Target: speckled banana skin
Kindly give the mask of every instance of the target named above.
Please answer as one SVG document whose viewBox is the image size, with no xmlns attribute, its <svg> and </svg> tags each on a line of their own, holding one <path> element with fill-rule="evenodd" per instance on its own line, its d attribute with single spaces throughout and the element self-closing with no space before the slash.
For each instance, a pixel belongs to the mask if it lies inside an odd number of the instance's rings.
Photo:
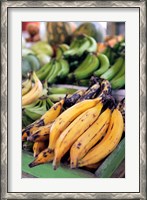
<svg viewBox="0 0 147 200">
<path fill-rule="evenodd" d="M 124 98 L 118 103 L 117 107 L 122 114 L 124 122 L 124 133 L 125 131 L 125 98 Z"/>
</svg>

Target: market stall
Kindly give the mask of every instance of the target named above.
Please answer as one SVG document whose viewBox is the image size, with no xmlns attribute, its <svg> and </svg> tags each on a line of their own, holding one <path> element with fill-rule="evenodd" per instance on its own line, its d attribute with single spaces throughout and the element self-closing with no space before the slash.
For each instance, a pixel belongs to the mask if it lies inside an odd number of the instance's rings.
<svg viewBox="0 0 147 200">
<path fill-rule="evenodd" d="M 125 34 L 125 23 L 89 22 L 24 22 L 22 26 L 22 167 L 23 177 L 30 176 L 44 178 L 110 178 L 112 177 L 121 178 L 125 177 Z"/>
</svg>

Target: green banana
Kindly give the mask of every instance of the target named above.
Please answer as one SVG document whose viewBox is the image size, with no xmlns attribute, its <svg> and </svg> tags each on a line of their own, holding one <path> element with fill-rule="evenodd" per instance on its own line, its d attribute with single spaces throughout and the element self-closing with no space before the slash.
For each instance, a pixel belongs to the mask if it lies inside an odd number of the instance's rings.
<svg viewBox="0 0 147 200">
<path fill-rule="evenodd" d="M 43 66 L 44 70 L 41 71 L 37 71 L 36 73 L 39 79 L 41 80 L 45 80 L 51 69 L 51 63 L 48 63 Z M 45 66 L 45 67 L 44 68 L 44 66 Z"/>
<path fill-rule="evenodd" d="M 84 65 L 86 66 L 77 72 L 75 70 L 74 75 L 74 76 L 76 80 L 79 80 L 90 77 L 93 73 L 98 67 L 99 65 L 99 61 L 96 55 L 93 54 L 92 56 L 93 58 L 90 64 L 88 65 Z"/>
<path fill-rule="evenodd" d="M 39 98 L 38 100 L 31 104 L 30 104 L 23 106 L 22 105 L 22 109 L 27 108 L 32 108 L 36 106 L 40 103 L 40 102 Z"/>
<path fill-rule="evenodd" d="M 61 87 L 50 87 L 49 90 L 49 94 L 72 94 L 77 91 L 77 89 L 69 88 L 67 88 L 63 87 L 65 88 Z"/>
<path fill-rule="evenodd" d="M 39 70 L 36 71 L 36 75 L 38 76 L 39 75 L 46 70 L 47 67 L 49 63 L 46 63 L 46 64 L 42 66 Z"/>
<path fill-rule="evenodd" d="M 54 104 L 50 99 L 48 96 L 46 99 L 46 104 L 47 110 L 50 110 L 48 109 L 54 105 Z"/>
<path fill-rule="evenodd" d="M 61 70 L 58 72 L 57 76 L 61 78 L 61 79 L 65 78 L 68 74 L 70 70 L 69 65 L 67 61 L 63 59 L 60 59 L 59 62 L 61 66 Z"/>
<path fill-rule="evenodd" d="M 80 43 L 78 39 L 79 38 L 77 38 L 73 40 L 71 44 L 69 49 L 62 54 L 66 57 L 75 55 L 77 50 L 79 47 Z"/>
<path fill-rule="evenodd" d="M 83 42 L 77 50 L 76 54 L 80 57 L 86 50 L 87 52 L 87 50 L 90 46 L 90 42 L 87 38 L 87 37 L 83 39 Z M 84 42 L 84 40 L 85 40 L 85 41 Z"/>
<path fill-rule="evenodd" d="M 25 115 L 24 111 L 22 111 L 22 128 L 24 128 L 29 125 L 33 123 L 33 120 L 29 118 L 29 117 Z"/>
<path fill-rule="evenodd" d="M 124 74 L 125 74 L 125 60 L 120 70 L 114 77 L 111 81 L 113 81 L 117 79 Z"/>
<path fill-rule="evenodd" d="M 52 95 L 48 95 L 48 96 L 53 103 L 54 101 L 54 103 L 59 101 L 64 98 L 65 98 L 66 94 L 50 94 Z"/>
<path fill-rule="evenodd" d="M 112 89 L 118 89 L 122 88 L 125 84 L 125 74 L 124 74 L 117 79 L 113 80 L 110 82 L 111 84 Z"/>
<path fill-rule="evenodd" d="M 124 61 L 124 58 L 123 57 L 119 57 L 114 64 L 114 65 L 111 66 L 105 73 L 100 76 L 100 78 L 110 80 L 108 81 L 112 80 L 112 79 L 118 72 L 121 68 L 122 65 Z"/>
<path fill-rule="evenodd" d="M 40 118 L 46 111 L 46 100 L 40 100 L 39 106 L 38 104 L 37 106 L 30 108 L 25 108 L 25 110 L 24 111 L 26 115 L 30 118 L 35 121 L 36 120 Z"/>
<path fill-rule="evenodd" d="M 92 51 L 92 47 L 91 43 L 93 42 L 89 39 L 88 40 L 88 36 L 84 35 L 80 35 L 76 37 L 72 42 L 70 46 L 70 49 L 64 52 L 64 56 L 66 57 L 71 56 L 76 56 L 80 57 L 86 50 L 87 52 L 87 50 L 91 45 L 91 49 Z"/>
<path fill-rule="evenodd" d="M 107 56 L 103 54 L 99 54 L 98 57 L 98 58 L 100 62 L 100 68 L 94 72 L 94 75 L 99 77 L 101 75 L 107 71 L 110 65 L 109 60 Z"/>
<path fill-rule="evenodd" d="M 55 83 L 57 79 L 57 76 L 60 70 L 61 70 L 61 66 L 59 62 L 57 61 L 54 62 L 56 63 L 52 66 L 54 67 L 52 73 L 48 79 L 49 80 L 47 80 L 49 84 Z"/>
<path fill-rule="evenodd" d="M 92 37 L 89 36 L 87 37 L 90 42 L 90 47 L 86 50 L 89 52 L 96 52 L 97 50 L 97 44 L 96 40 Z"/>
<path fill-rule="evenodd" d="M 63 57 L 63 53 L 69 49 L 69 46 L 66 44 L 62 44 L 58 46 L 56 53 L 56 58 L 57 60 Z"/>
<path fill-rule="evenodd" d="M 85 65 L 89 65 L 92 61 L 93 57 L 93 54 L 89 53 L 83 61 L 77 68 L 75 71 L 76 72 L 80 71 L 81 70 L 84 68 L 85 70 Z"/>
</svg>

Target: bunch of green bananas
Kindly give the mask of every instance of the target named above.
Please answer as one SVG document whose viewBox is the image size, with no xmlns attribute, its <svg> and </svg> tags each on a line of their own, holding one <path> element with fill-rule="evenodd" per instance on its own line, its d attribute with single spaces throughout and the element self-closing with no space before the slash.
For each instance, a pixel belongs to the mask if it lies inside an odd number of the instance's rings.
<svg viewBox="0 0 147 200">
<path fill-rule="evenodd" d="M 125 61 L 124 57 L 120 56 L 122 57 L 119 57 L 111 67 L 104 73 L 99 77 L 105 79 L 106 79 L 110 81 L 112 88 L 113 89 L 119 89 L 125 86 Z"/>
<path fill-rule="evenodd" d="M 114 64 L 115 60 L 119 57 L 121 56 L 125 56 L 125 40 L 121 40 L 121 41 L 116 43 L 113 47 L 107 46 L 107 47 L 103 53 L 107 56 L 109 60 L 111 65 Z"/>
<path fill-rule="evenodd" d="M 68 74 L 68 80 L 71 80 L 71 82 L 74 80 L 79 81 L 83 79 L 86 79 L 91 77 L 92 74 L 93 76 L 94 71 L 97 70 L 98 66 L 99 68 L 99 60 L 96 54 L 90 53 L 89 52 L 86 57 L 74 71 Z"/>
<path fill-rule="evenodd" d="M 22 116 L 22 122 L 24 127 L 38 119 L 45 113 L 46 113 L 46 111 L 50 109 L 50 108 L 53 104 L 53 103 L 48 96 L 46 97 L 42 97 L 38 99 L 38 100 L 31 104 L 24 106 L 23 105 Z"/>
<path fill-rule="evenodd" d="M 41 69 L 36 72 L 36 73 L 38 77 L 41 81 L 47 80 L 48 84 L 52 84 L 56 82 L 57 80 L 61 80 L 65 78 L 68 74 L 70 69 L 69 70 L 69 65 L 67 61 L 65 59 L 61 58 L 59 59 L 53 59 L 48 63 L 44 65 Z"/>
<path fill-rule="evenodd" d="M 89 84 L 90 79 L 89 79 L 92 75 L 110 81 L 111 85 L 112 85 L 112 89 L 117 89 L 122 88 L 125 84 L 125 60 L 124 56 L 121 56 L 116 59 L 113 65 L 111 65 L 109 60 L 107 56 L 106 55 L 102 53 L 97 55 L 89 52 L 85 58 L 74 71 L 68 74 L 68 79 L 67 79 L 71 84 L 74 80 L 76 83 L 76 84 L 84 86 L 88 86 Z"/>
<path fill-rule="evenodd" d="M 72 57 L 78 57 L 82 56 L 85 52 L 96 52 L 97 50 L 97 43 L 95 39 L 89 36 L 85 35 L 80 35 L 78 36 L 71 42 L 70 47 L 68 50 L 63 53 L 65 58 Z"/>
</svg>

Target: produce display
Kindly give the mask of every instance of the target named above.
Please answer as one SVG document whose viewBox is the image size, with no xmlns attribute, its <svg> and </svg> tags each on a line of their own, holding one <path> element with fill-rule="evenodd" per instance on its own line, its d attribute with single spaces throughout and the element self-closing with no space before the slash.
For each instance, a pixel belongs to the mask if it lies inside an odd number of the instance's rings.
<svg viewBox="0 0 147 200">
<path fill-rule="evenodd" d="M 30 47 L 26 47 L 25 42 L 22 48 L 22 146 L 23 150 L 32 153 L 35 159 L 27 165 L 31 168 L 47 163 L 51 163 L 54 170 L 60 168 L 61 163 L 65 165 L 69 168 L 75 170 L 82 169 L 93 173 L 95 177 L 102 178 L 107 178 L 112 177 L 114 173 L 125 159 L 125 96 L 120 100 L 116 99 L 115 91 L 125 90 L 125 38 L 121 37 L 113 43 L 105 39 L 101 31 L 97 29 L 93 23 L 85 22 L 78 27 L 73 29 L 73 24 L 66 22 L 47 22 L 46 27 L 47 41 L 35 41 Z"/>
</svg>

